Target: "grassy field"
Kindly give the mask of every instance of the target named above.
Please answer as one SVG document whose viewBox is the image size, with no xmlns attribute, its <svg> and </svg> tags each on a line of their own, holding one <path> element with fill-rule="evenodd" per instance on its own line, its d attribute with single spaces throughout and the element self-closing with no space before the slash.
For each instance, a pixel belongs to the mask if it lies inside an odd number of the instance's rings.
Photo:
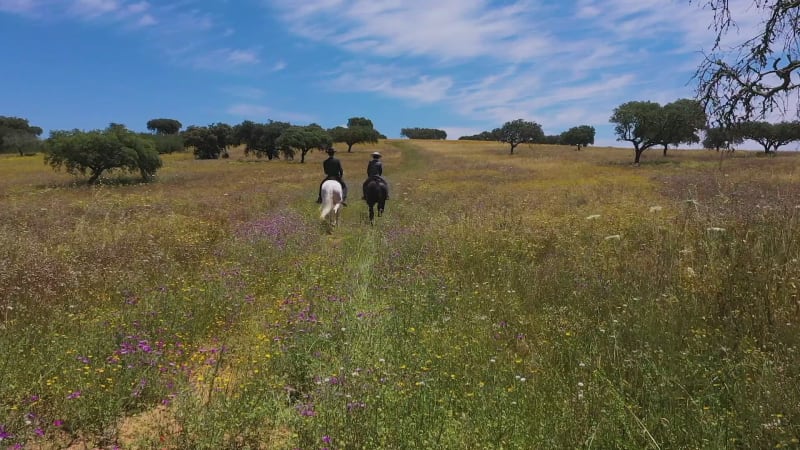
<svg viewBox="0 0 800 450">
<path fill-rule="evenodd" d="M 632 167 L 633 149 L 520 146 L 512 157 L 501 143 L 390 140 L 340 153 L 352 194 L 339 228 L 329 234 L 319 220 L 315 201 L 323 154 L 311 153 L 307 163 L 255 160 L 236 151 L 226 160 L 196 161 L 188 154 L 167 155 L 154 183 L 112 177 L 93 187 L 44 165 L 40 157 L 0 156 L 0 448 L 246 449 L 532 449 L 536 448 L 703 449 L 797 448 L 800 435 L 800 216 L 800 155 L 689 151 L 645 152 L 642 166 Z M 392 190 L 385 215 L 370 227 L 359 191 L 371 150 L 381 150 Z"/>
</svg>

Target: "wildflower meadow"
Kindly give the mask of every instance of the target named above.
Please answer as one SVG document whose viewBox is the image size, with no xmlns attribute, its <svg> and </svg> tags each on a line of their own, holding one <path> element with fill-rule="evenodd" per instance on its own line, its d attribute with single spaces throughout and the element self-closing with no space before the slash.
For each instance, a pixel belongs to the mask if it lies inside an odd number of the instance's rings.
<svg viewBox="0 0 800 450">
<path fill-rule="evenodd" d="M 200 161 L 185 153 L 167 155 L 155 181 L 145 183 L 112 173 L 95 185 L 48 168 L 39 156 L 0 156 L 0 449 L 523 449 L 584 448 L 651 449 L 798 448 L 800 442 L 800 154 L 722 153 L 700 150 L 645 153 L 641 167 L 629 165 L 632 149 L 521 145 L 512 156 L 503 144 L 487 142 L 388 140 L 339 152 L 351 193 L 338 228 L 329 231 L 320 221 L 316 200 L 323 154 L 309 153 L 306 163 L 248 157 L 235 148 L 228 159 Z M 370 226 L 360 190 L 371 151 L 381 151 L 391 191 L 385 214 Z"/>
</svg>

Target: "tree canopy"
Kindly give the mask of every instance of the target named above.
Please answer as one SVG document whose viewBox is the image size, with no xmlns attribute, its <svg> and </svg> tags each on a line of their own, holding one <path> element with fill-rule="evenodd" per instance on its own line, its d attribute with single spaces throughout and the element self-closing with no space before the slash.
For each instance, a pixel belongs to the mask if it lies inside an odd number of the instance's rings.
<svg viewBox="0 0 800 450">
<path fill-rule="evenodd" d="M 361 143 L 377 143 L 381 135 L 373 126 L 372 121 L 366 118 L 360 117 L 353 117 L 348 120 L 347 127 L 338 126 L 328 130 L 333 142 L 342 142 L 348 144 L 348 152 L 352 152 L 352 146 Z"/>
<path fill-rule="evenodd" d="M 409 139 L 424 139 L 445 140 L 447 137 L 447 133 L 443 130 L 436 129 L 430 128 L 415 128 L 401 128 L 401 136 L 407 137 Z"/>
<path fill-rule="evenodd" d="M 594 144 L 595 134 L 595 128 L 588 125 L 582 125 L 580 126 L 573 127 L 566 131 L 556 138 L 555 136 L 550 137 L 554 142 L 553 143 L 574 146 L 579 150 L 583 147 Z"/>
<path fill-rule="evenodd" d="M 183 125 L 179 121 L 174 119 L 159 118 L 157 119 L 153 119 L 147 122 L 147 129 L 153 131 L 154 131 L 158 134 L 167 135 L 178 134 Z"/>
<path fill-rule="evenodd" d="M 538 123 L 521 119 L 507 122 L 500 128 L 491 132 L 497 136 L 499 141 L 510 144 L 510 154 L 514 154 L 514 149 L 521 143 L 531 143 L 543 141 L 545 135 L 542 128 Z"/>
<path fill-rule="evenodd" d="M 765 118 L 767 114 L 776 111 L 786 113 L 794 106 L 796 114 L 800 113 L 800 35 L 800 0 L 752 0 L 748 8 L 742 8 L 750 18 L 761 17 L 761 22 L 751 36 L 738 36 L 742 31 L 732 13 L 729 0 L 689 0 L 698 3 L 702 1 L 704 6 L 714 12 L 711 27 L 716 31 L 716 40 L 695 73 L 698 84 L 697 96 L 717 125 L 722 126 Z M 724 40 L 729 34 L 734 35 L 738 44 L 730 48 Z"/>
<path fill-rule="evenodd" d="M 746 139 L 750 139 L 760 144 L 764 149 L 765 153 L 769 153 L 777 151 L 779 147 L 783 146 L 791 142 L 800 141 L 800 122 L 782 122 L 774 124 L 763 121 L 752 121 L 739 124 L 737 130 L 740 136 Z"/>
<path fill-rule="evenodd" d="M 276 145 L 285 151 L 290 151 L 299 150 L 301 153 L 301 163 L 304 163 L 305 157 L 308 152 L 314 149 L 326 149 L 332 145 L 333 141 L 331 137 L 323 128 L 316 124 L 312 124 L 307 126 L 292 126 L 283 131 L 276 141 Z"/>
<path fill-rule="evenodd" d="M 500 129 L 496 129 L 492 131 L 484 131 L 478 134 L 469 136 L 463 136 L 459 137 L 459 140 L 465 140 L 488 141 L 499 141 L 501 137 L 496 134 Z"/>
<path fill-rule="evenodd" d="M 350 117 L 347 123 L 347 127 L 365 127 L 369 128 L 374 129 L 373 123 L 370 119 L 362 117 Z"/>
<path fill-rule="evenodd" d="M 712 127 L 705 130 L 705 135 L 702 141 L 703 147 L 707 149 L 713 149 L 718 151 L 722 149 L 732 149 L 732 145 L 741 144 L 744 140 L 741 135 L 730 128 L 718 127 Z"/>
<path fill-rule="evenodd" d="M 259 158 L 266 156 L 270 160 L 278 157 L 278 149 L 276 142 L 283 131 L 289 128 L 291 124 L 284 122 L 278 122 L 270 120 L 266 123 L 257 123 L 247 120 L 233 127 L 232 143 L 236 145 L 245 144 L 245 155 L 253 153 Z"/>
<path fill-rule="evenodd" d="M 0 153 L 12 151 L 17 152 L 22 156 L 26 150 L 33 149 L 38 149 L 41 143 L 38 137 L 42 134 L 43 130 L 39 127 L 30 125 L 28 120 L 23 118 L 6 116 L 0 116 Z"/>
<path fill-rule="evenodd" d="M 658 144 L 663 146 L 663 155 L 666 156 L 669 145 L 691 144 L 700 142 L 699 131 L 706 127 L 707 117 L 705 112 L 701 103 L 695 100 L 687 99 L 680 99 L 662 106 L 662 114 L 661 118 L 662 122 L 657 138 Z"/>
<path fill-rule="evenodd" d="M 119 124 L 113 124 L 104 130 L 97 130 L 86 132 L 78 130 L 66 131 L 53 131 L 46 143 L 45 162 L 55 169 L 65 168 L 68 173 L 85 175 L 88 171 L 90 184 L 95 183 L 104 172 L 120 169 L 126 171 L 139 171 L 143 180 L 147 181 L 155 175 L 157 170 L 163 165 L 152 141 L 141 137 Z"/>
<path fill-rule="evenodd" d="M 661 143 L 659 134 L 662 128 L 662 112 L 661 107 L 658 103 L 647 101 L 629 101 L 615 108 L 609 121 L 615 124 L 614 130 L 618 140 L 632 142 L 635 152 L 635 164 L 639 164 L 641 155 L 643 151 Z"/>
<path fill-rule="evenodd" d="M 206 127 L 190 126 L 183 132 L 184 144 L 187 148 L 189 147 L 193 148 L 193 153 L 197 159 L 217 159 L 221 156 L 227 155 L 227 146 L 231 143 L 233 131 L 232 127 L 223 123 L 215 123 Z"/>
</svg>

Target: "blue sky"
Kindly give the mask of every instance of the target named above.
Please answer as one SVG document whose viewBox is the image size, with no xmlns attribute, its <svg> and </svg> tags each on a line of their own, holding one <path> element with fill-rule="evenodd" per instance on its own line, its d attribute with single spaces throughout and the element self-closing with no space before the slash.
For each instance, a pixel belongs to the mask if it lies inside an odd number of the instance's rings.
<svg viewBox="0 0 800 450">
<path fill-rule="evenodd" d="M 146 131 L 146 121 L 161 117 L 178 119 L 185 126 L 223 122 L 234 125 L 246 119 L 261 122 L 272 119 L 300 125 L 315 122 L 327 128 L 345 124 L 349 117 L 370 117 L 377 129 L 392 139 L 400 137 L 401 127 L 443 128 L 451 139 L 492 129 L 517 118 L 539 122 L 547 134 L 557 134 L 573 126 L 588 124 L 597 128 L 596 145 L 629 145 L 616 141 L 608 119 L 616 105 L 632 100 L 650 100 L 665 103 L 695 95 L 692 77 L 702 55 L 713 43 L 710 12 L 701 8 L 702 2 L 685 0 L 241 0 L 0 0 L 0 65 L 0 115 L 20 116 L 45 129 L 101 129 L 111 122 L 123 123 L 133 130 Z"/>
</svg>

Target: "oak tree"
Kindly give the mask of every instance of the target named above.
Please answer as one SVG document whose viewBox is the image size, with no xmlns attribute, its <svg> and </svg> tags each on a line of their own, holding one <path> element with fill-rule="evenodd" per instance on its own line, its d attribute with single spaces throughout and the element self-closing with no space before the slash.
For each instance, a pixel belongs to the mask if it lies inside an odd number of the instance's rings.
<svg viewBox="0 0 800 450">
<path fill-rule="evenodd" d="M 545 137 L 542 127 L 538 123 L 521 119 L 515 119 L 517 120 L 506 122 L 499 130 L 495 130 L 500 142 L 508 143 L 510 146 L 510 154 L 514 155 L 514 150 L 520 143 L 528 143 L 541 142 Z"/>
</svg>

